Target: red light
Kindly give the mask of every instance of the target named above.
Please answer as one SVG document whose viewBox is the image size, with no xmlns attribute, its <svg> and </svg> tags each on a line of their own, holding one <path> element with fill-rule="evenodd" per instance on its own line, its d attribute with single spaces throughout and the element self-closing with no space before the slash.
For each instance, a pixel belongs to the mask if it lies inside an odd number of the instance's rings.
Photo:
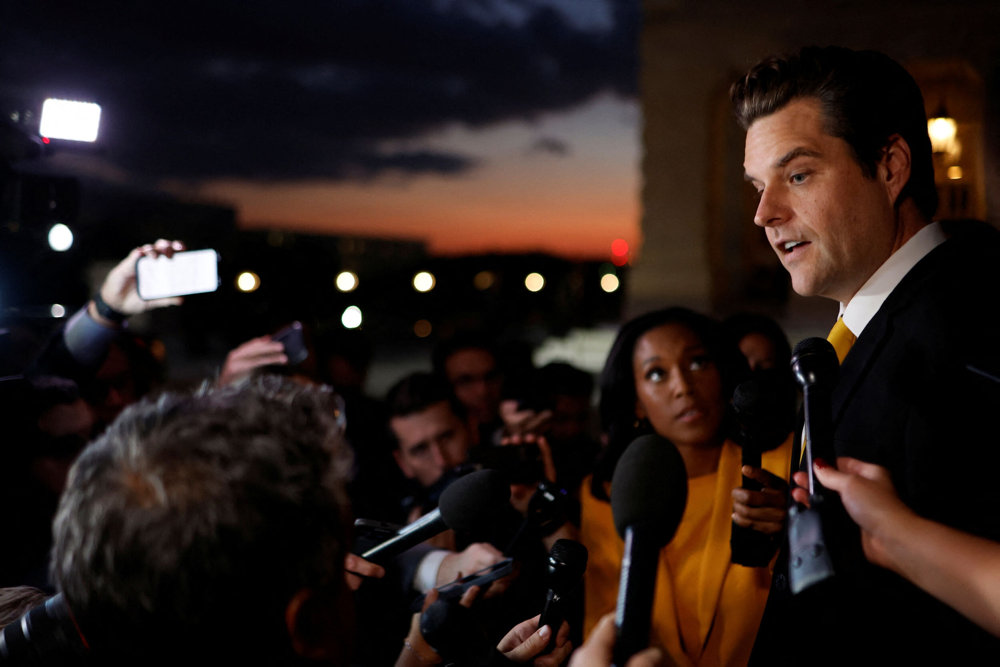
<svg viewBox="0 0 1000 667">
<path fill-rule="evenodd" d="M 42 137 L 41 139 L 44 144 L 48 144 L 50 143 L 50 139 L 47 137 Z"/>
<path fill-rule="evenodd" d="M 618 267 L 624 266 L 627 262 L 627 258 L 624 256 L 613 256 L 611 260 L 612 264 Z"/>
<path fill-rule="evenodd" d="M 623 239 L 617 239 L 612 242 L 611 247 L 612 255 L 616 257 L 623 257 L 627 256 L 629 250 L 627 242 Z"/>
</svg>

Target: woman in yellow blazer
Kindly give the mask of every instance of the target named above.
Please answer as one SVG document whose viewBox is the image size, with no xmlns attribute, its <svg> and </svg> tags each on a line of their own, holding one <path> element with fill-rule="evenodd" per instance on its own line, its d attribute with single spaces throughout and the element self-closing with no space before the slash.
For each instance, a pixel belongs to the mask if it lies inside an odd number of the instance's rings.
<svg viewBox="0 0 1000 667">
<path fill-rule="evenodd" d="M 770 535 L 779 535 L 785 517 L 787 476 L 790 464 L 791 434 L 783 445 L 763 455 L 762 470 L 749 470 L 751 476 L 766 485 L 761 492 L 733 491 L 742 485 L 741 449 L 728 438 L 730 416 L 726 409 L 736 385 L 748 376 L 749 369 L 736 344 L 716 320 L 683 308 L 668 308 L 643 315 L 625 324 L 619 332 L 602 373 L 600 413 L 608 443 L 592 477 L 585 481 L 581 494 L 581 540 L 590 552 L 585 582 L 585 635 L 589 633 L 601 616 L 615 608 L 621 560 L 625 548 L 614 527 L 608 495 L 614 468 L 622 452 L 637 436 L 654 432 L 676 444 L 684 462 L 688 479 L 688 499 L 678 531 L 659 556 L 650 645 L 661 646 L 677 665 L 741 665 L 747 662 L 762 615 L 771 579 L 770 567 L 747 567 L 731 563 L 730 536 L 733 521 Z"/>
</svg>

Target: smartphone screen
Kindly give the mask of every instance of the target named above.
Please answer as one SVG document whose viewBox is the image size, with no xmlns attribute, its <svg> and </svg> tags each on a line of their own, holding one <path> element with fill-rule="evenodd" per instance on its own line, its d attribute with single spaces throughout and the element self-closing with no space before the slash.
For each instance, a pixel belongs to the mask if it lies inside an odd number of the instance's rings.
<svg viewBox="0 0 1000 667">
<path fill-rule="evenodd" d="M 138 259 L 136 264 L 137 290 L 141 299 L 148 300 L 215 291 L 219 287 L 218 268 L 218 253 L 212 249 L 176 252 L 171 259 L 162 255 L 155 257 L 143 256 Z"/>
</svg>

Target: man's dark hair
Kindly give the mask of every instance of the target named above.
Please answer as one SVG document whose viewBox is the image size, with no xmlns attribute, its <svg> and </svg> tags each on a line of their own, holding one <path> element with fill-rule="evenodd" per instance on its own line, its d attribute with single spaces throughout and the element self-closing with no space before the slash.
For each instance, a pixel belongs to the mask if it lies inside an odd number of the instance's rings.
<svg viewBox="0 0 1000 667">
<path fill-rule="evenodd" d="M 385 403 L 390 417 L 402 417 L 423 411 L 429 407 L 446 400 L 453 411 L 460 419 L 464 419 L 465 413 L 464 407 L 456 400 L 450 386 L 444 378 L 436 374 L 427 372 L 415 372 L 403 377 L 394 384 L 387 393 Z"/>
<path fill-rule="evenodd" d="M 748 129 L 757 120 L 780 110 L 793 100 L 807 98 L 817 99 L 821 105 L 827 133 L 846 141 L 866 176 L 872 179 L 890 137 L 896 133 L 905 139 L 911 150 L 911 171 L 909 179 L 897 202 L 911 197 L 925 218 L 930 221 L 936 213 L 938 201 L 923 97 L 914 79 L 901 65 L 882 53 L 871 51 L 856 51 L 840 47 L 820 47 L 810 46 L 792 54 L 772 56 L 759 62 L 742 78 L 732 84 L 730 94 L 736 116 L 743 128 Z"/>
<path fill-rule="evenodd" d="M 293 656 L 284 613 L 289 601 L 305 587 L 336 600 L 345 585 L 343 567 L 347 546 L 347 506 L 342 488 L 350 457 L 342 443 L 331 405 L 332 392 L 267 374 L 230 387 L 142 400 L 126 409 L 101 437 L 88 446 L 73 467 L 54 525 L 53 575 L 96 655 L 114 662 L 133 660 L 133 664 L 176 664 L 176 659 L 217 659 L 229 663 L 282 664 Z"/>
</svg>

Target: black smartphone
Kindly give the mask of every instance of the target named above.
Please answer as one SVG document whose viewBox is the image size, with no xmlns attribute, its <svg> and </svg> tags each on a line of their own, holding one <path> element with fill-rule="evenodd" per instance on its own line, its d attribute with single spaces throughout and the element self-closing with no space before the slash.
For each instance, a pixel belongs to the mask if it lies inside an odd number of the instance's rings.
<svg viewBox="0 0 1000 667">
<path fill-rule="evenodd" d="M 513 558 L 508 557 L 492 565 L 436 588 L 439 594 L 439 600 L 458 600 L 471 586 L 480 586 L 482 591 L 494 581 L 510 574 L 513 570 Z M 411 606 L 411 611 L 420 611 L 427 594 L 418 597 Z"/>
<path fill-rule="evenodd" d="M 304 361 L 308 356 L 308 350 L 305 344 L 302 326 L 301 322 L 295 321 L 288 325 L 272 336 L 272 340 L 283 343 L 284 348 L 284 352 L 288 360 L 288 365 L 295 365 Z"/>
</svg>

